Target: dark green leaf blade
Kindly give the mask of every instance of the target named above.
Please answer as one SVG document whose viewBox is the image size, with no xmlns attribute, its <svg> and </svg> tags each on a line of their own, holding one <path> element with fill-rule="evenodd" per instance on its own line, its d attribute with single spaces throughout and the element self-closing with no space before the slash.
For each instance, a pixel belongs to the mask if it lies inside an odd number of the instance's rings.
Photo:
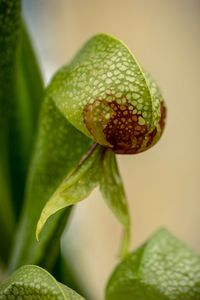
<svg viewBox="0 0 200 300">
<path fill-rule="evenodd" d="M 103 164 L 102 176 L 100 178 L 100 189 L 108 205 L 124 228 L 124 235 L 122 243 L 122 248 L 120 254 L 122 257 L 127 254 L 130 240 L 130 220 L 127 201 L 124 188 L 118 168 L 115 154 L 110 150 L 106 150 L 104 155 Z"/>
<path fill-rule="evenodd" d="M 94 188 L 98 185 L 101 175 L 101 166 L 102 156 L 105 151 L 103 147 L 96 144 L 93 144 L 86 155 L 82 159 L 78 166 L 71 174 L 66 177 L 46 204 L 42 211 L 40 218 L 37 225 L 36 235 L 38 239 L 40 233 L 42 229 L 48 218 L 60 210 L 71 205 L 75 204 L 79 202 L 88 196 Z"/>
<path fill-rule="evenodd" d="M 15 60 L 15 69 L 13 73 L 13 94 L 12 101 L 10 101 L 10 109 L 9 148 L 12 188 L 16 217 L 18 218 L 22 208 L 26 178 L 31 156 L 33 151 L 33 146 L 35 138 L 39 112 L 44 91 L 43 82 L 38 64 L 36 60 L 33 48 L 26 29 L 26 25 L 22 24 L 18 42 L 18 45 Z"/>
<path fill-rule="evenodd" d="M 8 139 L 9 129 L 9 124 L 8 120 L 10 111 L 10 102 L 13 96 L 13 91 L 12 87 L 13 83 L 13 78 L 16 50 L 20 27 L 20 0 L 13 1 L 5 0 L 1 0 L 0 3 L 0 229 L 0 240 L 5 242 L 0 248 L 0 257 L 5 263 L 8 257 L 13 235 L 15 222 L 13 209 L 12 205 L 10 176 L 9 147 Z"/>
<path fill-rule="evenodd" d="M 108 283 L 106 291 L 106 300 L 131 300 L 129 299 L 146 300 L 196 300 L 200 299 L 200 256 L 195 253 L 172 235 L 167 230 L 161 229 L 148 241 L 140 248 L 128 256 L 114 271 Z"/>
<path fill-rule="evenodd" d="M 25 265 L 19 269 L 14 273 L 12 275 L 7 281 L 0 286 L 0 299 L 39 299 L 43 300 L 47 299 L 62 300 L 84 300 L 84 298 L 71 289 L 64 285 L 56 281 L 54 277 L 49 273 L 45 270 L 37 266 L 33 265 Z"/>
<path fill-rule="evenodd" d="M 2 260 L 3 264 L 6 264 L 11 246 L 12 240 L 14 234 L 15 222 L 14 213 L 12 205 L 10 190 L 9 174 L 8 171 L 9 169 L 7 163 L 7 157 L 5 151 L 5 147 L 4 150 L 1 143 L 0 160 L 0 238 L 1 242 L 0 251 L 0 260 Z"/>
<path fill-rule="evenodd" d="M 0 239 L 5 241 L 0 249 L 0 254 L 5 262 L 8 258 L 14 231 L 14 219 L 19 216 L 22 204 L 26 174 L 28 167 L 36 128 L 38 111 L 40 106 L 43 87 L 40 72 L 35 59 L 31 44 L 26 31 L 22 25 L 21 16 L 21 1 L 17 0 L 13 1 L 1 0 L 0 3 L 0 96 L 0 195 Z"/>
</svg>

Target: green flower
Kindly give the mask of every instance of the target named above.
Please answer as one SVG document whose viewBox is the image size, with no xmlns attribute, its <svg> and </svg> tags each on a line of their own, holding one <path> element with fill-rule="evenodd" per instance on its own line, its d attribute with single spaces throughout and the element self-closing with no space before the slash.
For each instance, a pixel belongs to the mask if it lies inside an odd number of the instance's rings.
<svg viewBox="0 0 200 300">
<path fill-rule="evenodd" d="M 122 42 L 115 38 L 104 34 L 99 34 L 90 39 L 77 54 L 70 64 L 61 69 L 54 78 L 49 91 L 53 100 L 58 108 L 71 123 L 78 129 L 98 143 L 103 146 L 112 149 L 115 153 L 126 154 L 133 154 L 145 151 L 155 144 L 159 139 L 163 131 L 165 122 L 166 110 L 162 96 L 158 87 L 149 74 L 143 71 L 129 50 Z"/>
</svg>

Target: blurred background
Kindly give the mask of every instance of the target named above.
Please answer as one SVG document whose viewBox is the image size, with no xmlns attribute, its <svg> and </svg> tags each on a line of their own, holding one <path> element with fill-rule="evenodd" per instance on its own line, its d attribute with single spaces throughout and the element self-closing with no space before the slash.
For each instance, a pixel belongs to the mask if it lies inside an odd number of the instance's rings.
<svg viewBox="0 0 200 300">
<path fill-rule="evenodd" d="M 137 58 L 141 65 L 149 71 L 159 83 L 168 107 L 167 126 L 161 141 L 149 151 L 135 156 L 118 156 L 121 173 L 124 181 L 132 218 L 132 240 L 131 249 L 135 248 L 160 227 L 166 227 L 196 250 L 200 252 L 200 185 L 199 181 L 200 171 L 200 140 L 199 136 L 200 122 L 200 84 L 199 80 L 200 60 L 200 0 L 122 0 L 33 0 L 24 0 L 24 13 L 35 46 L 46 83 L 60 66 L 67 63 L 86 40 L 96 33 L 105 32 L 116 36 L 125 42 Z M 97 189 L 87 200 L 77 205 L 69 228 L 65 233 L 62 241 L 63 253 L 71 253 L 71 261 L 78 274 L 83 285 L 89 288 L 91 299 L 99 300 L 103 299 L 103 290 L 110 273 L 116 265 L 121 233 L 121 228 L 105 204 Z"/>
</svg>

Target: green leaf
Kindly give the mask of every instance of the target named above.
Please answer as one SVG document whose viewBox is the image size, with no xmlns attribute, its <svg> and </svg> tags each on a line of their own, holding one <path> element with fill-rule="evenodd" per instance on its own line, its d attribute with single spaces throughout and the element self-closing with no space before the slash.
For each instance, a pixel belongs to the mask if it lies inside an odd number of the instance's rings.
<svg viewBox="0 0 200 300">
<path fill-rule="evenodd" d="M 1 242 L 0 251 L 0 259 L 4 264 L 6 263 L 8 258 L 14 232 L 15 225 L 14 218 L 14 214 L 12 205 L 10 192 L 9 173 L 7 173 L 9 169 L 7 163 L 7 157 L 4 151 L 3 146 L 5 144 L 1 144 L 0 159 L 0 238 Z M 4 157 L 2 152 L 4 152 L 5 156 Z"/>
<path fill-rule="evenodd" d="M 156 233 L 141 247 L 130 255 L 123 261 L 119 265 L 114 271 L 108 283 L 106 291 L 106 300 L 131 300 L 129 299 L 146 300 L 196 300 L 200 299 L 200 256 L 198 255 L 166 230 L 162 229 Z"/>
<path fill-rule="evenodd" d="M 54 277 L 49 273 L 45 270 L 37 266 L 33 265 L 25 265 L 12 274 L 12 276 L 4 283 L 0 287 L 0 300 L 7 299 L 39 299 L 43 300 L 47 299 L 58 300 L 84 300 L 84 298 L 71 289 L 64 285 L 56 281 Z"/>
<path fill-rule="evenodd" d="M 68 217 L 64 216 L 65 211 L 52 216 L 51 221 L 46 225 L 39 242 L 36 241 L 35 234 L 36 226 L 42 210 L 47 201 L 49 200 L 65 177 L 74 169 L 85 152 L 91 144 L 91 140 L 75 129 L 62 115 L 55 106 L 48 94 L 42 105 L 39 123 L 39 128 L 36 145 L 27 183 L 25 202 L 21 219 L 12 253 L 10 264 L 10 272 L 23 264 L 42 264 L 48 253 L 55 252 L 59 239 Z M 56 252 L 51 258 L 51 263 L 56 257 Z M 47 260 L 44 266 L 49 269 Z M 58 233 L 57 225 L 61 226 Z M 67 216 L 69 216 L 69 212 L 66 212 Z"/>
<path fill-rule="evenodd" d="M 8 113 L 8 109 L 11 99 L 9 99 L 9 96 L 12 95 L 13 73 L 15 61 L 15 57 L 20 29 L 20 20 L 21 22 L 20 13 L 20 9 L 21 5 L 19 0 L 12 1 L 6 0 L 0 0 L 0 71 L 1 69 L 0 76 L 0 104 L 1 122 Z"/>
<path fill-rule="evenodd" d="M 102 163 L 103 167 L 102 174 L 100 178 L 100 189 L 108 205 L 116 216 L 117 218 L 124 228 L 124 234 L 120 256 L 124 256 L 127 254 L 130 240 L 130 220 L 127 201 L 124 188 L 119 171 L 117 166 L 116 157 L 112 151 L 108 150 L 104 153 L 104 158 Z"/>
<path fill-rule="evenodd" d="M 32 148 L 37 124 L 37 118 L 43 91 L 43 86 L 41 77 L 27 33 L 25 29 L 22 25 L 21 16 L 21 1 L 16 0 L 14 1 L 1 0 L 0 3 L 0 95 L 0 194 L 0 239 L 6 241 L 0 249 L 4 262 L 8 258 L 11 245 L 15 222 L 15 218 L 19 216 L 22 204 L 27 170 L 32 152 Z"/>
<path fill-rule="evenodd" d="M 101 164 L 102 156 L 105 151 L 103 147 L 94 144 L 89 150 L 87 154 L 83 157 L 78 166 L 71 174 L 66 177 L 46 204 L 42 211 L 40 218 L 37 225 L 36 234 L 37 239 L 42 229 L 48 218 L 60 210 L 71 205 L 75 204 L 80 201 L 86 198 L 91 192 L 98 184 L 101 174 Z"/>
<path fill-rule="evenodd" d="M 13 96 L 10 105 L 10 112 L 11 110 L 10 119 L 9 139 L 10 149 L 10 165 L 11 171 L 12 189 L 15 211 L 17 218 L 18 218 L 22 208 L 26 178 L 31 156 L 33 151 L 33 146 L 36 133 L 39 112 L 44 92 L 43 83 L 40 72 L 31 43 L 26 30 L 25 25 L 22 24 L 18 42 L 18 44 L 15 61 L 15 69 L 13 73 Z"/>
<path fill-rule="evenodd" d="M 32 150 L 33 143 L 37 121 L 37 116 L 41 100 L 41 96 L 43 90 L 41 78 L 26 31 L 21 25 L 21 2 L 16 0 L 14 1 L 1 0 L 0 5 L 0 98 L 0 191 L 0 239 L 5 241 L 0 250 L 0 254 L 5 262 L 9 256 L 15 225 L 15 217 L 18 217 L 22 204 L 26 175 Z"/>
<path fill-rule="evenodd" d="M 13 236 L 15 222 L 12 204 L 10 175 L 9 148 L 9 140 L 8 136 L 9 132 L 9 127 L 10 103 L 13 97 L 13 90 L 12 88 L 16 49 L 20 26 L 20 1 L 0 0 L 0 240 L 4 241 L 0 248 L 0 257 L 5 263 L 8 257 L 12 241 L 12 234 Z"/>
</svg>

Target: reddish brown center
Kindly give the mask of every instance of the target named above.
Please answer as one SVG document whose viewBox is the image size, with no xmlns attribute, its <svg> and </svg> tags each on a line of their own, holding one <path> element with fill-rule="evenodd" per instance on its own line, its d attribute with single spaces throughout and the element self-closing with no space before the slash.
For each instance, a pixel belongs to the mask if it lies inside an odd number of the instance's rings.
<svg viewBox="0 0 200 300">
<path fill-rule="evenodd" d="M 134 107 L 131 105 L 123 104 L 119 104 L 113 101 L 113 102 L 107 104 L 109 104 L 113 112 L 104 130 L 103 131 L 105 135 L 107 141 L 113 146 L 113 150 L 117 153 L 137 153 L 141 147 L 144 137 L 147 132 L 147 125 L 139 125 L 138 119 L 141 116 L 137 114 L 133 114 Z"/>
<path fill-rule="evenodd" d="M 125 104 L 120 104 L 115 101 L 109 102 L 105 100 L 101 100 L 101 101 L 97 99 L 91 104 L 86 105 L 83 112 L 84 121 L 89 131 L 96 141 L 101 144 L 107 147 L 111 147 L 115 153 L 124 154 L 133 154 L 138 153 L 152 146 L 158 139 L 164 127 L 165 123 L 166 110 L 164 104 L 165 103 L 161 103 L 161 117 L 158 126 L 155 127 L 153 131 L 149 132 L 148 128 L 146 124 L 142 125 L 141 124 L 144 120 L 141 114 L 138 114 L 134 106 L 126 102 Z"/>
</svg>

